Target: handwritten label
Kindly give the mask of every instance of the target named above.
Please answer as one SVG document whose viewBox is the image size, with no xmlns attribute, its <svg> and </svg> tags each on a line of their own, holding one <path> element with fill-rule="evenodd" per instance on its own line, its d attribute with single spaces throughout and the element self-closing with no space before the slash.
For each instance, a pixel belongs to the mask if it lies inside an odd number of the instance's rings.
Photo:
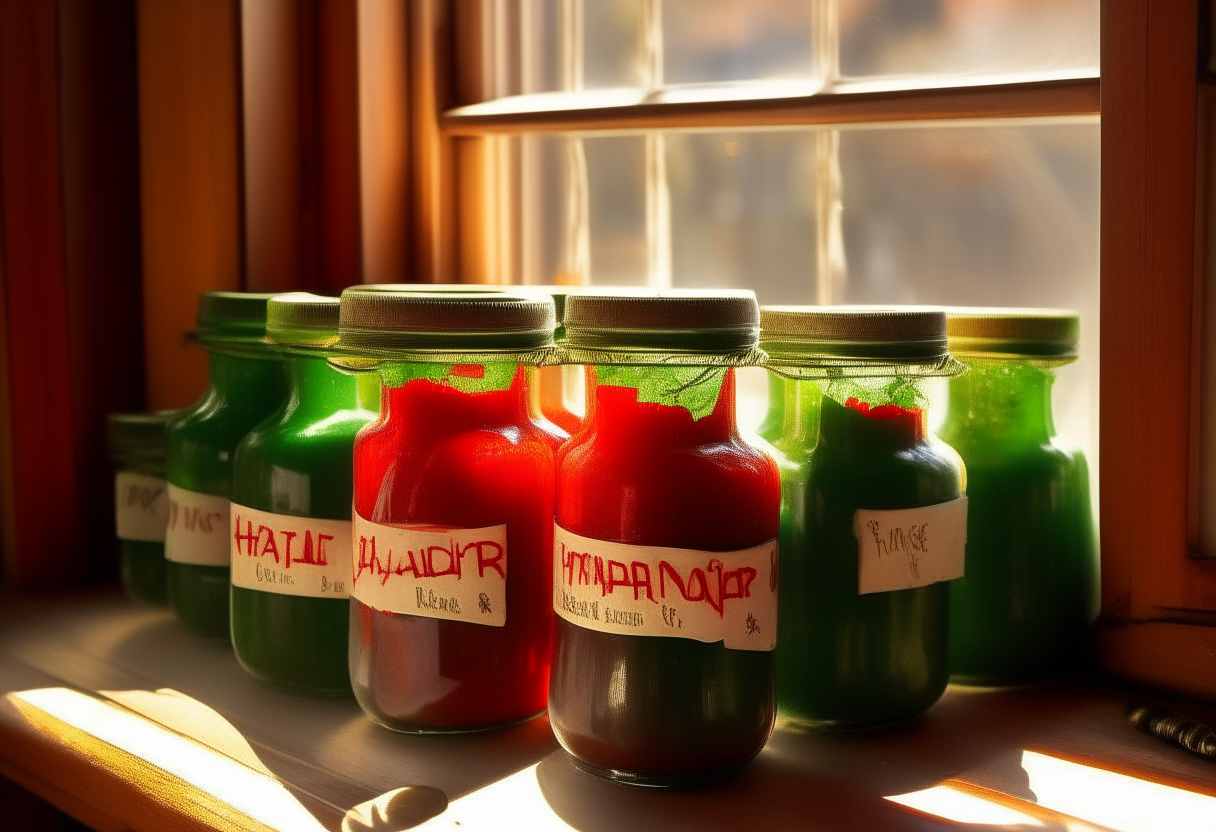
<svg viewBox="0 0 1216 832">
<path fill-rule="evenodd" d="M 894 510 L 858 510 L 854 517 L 854 530 L 859 546 L 859 594 L 894 591 L 924 586 L 963 577 L 967 518 L 967 498 L 962 496 L 952 501 L 918 508 Z"/>
<path fill-rule="evenodd" d="M 115 483 L 116 515 L 116 529 L 117 537 L 124 540 L 157 542 L 164 541 L 169 517 L 169 501 L 166 481 L 162 478 L 122 470 L 116 474 Z"/>
<path fill-rule="evenodd" d="M 216 566 L 230 566 L 228 537 L 230 501 L 226 498 L 192 491 L 175 486 L 170 483 L 167 487 L 169 502 L 168 522 L 165 539 L 165 556 L 167 560 L 186 564 Z"/>
<path fill-rule="evenodd" d="M 232 503 L 231 509 L 230 544 L 233 586 L 285 595 L 343 599 L 348 598 L 351 578 L 351 521 L 311 518 L 270 513 Z"/>
<path fill-rule="evenodd" d="M 387 525 L 370 522 L 356 513 L 354 519 L 354 565 L 351 595 L 362 603 L 382 611 L 501 627 L 506 625 L 507 525 L 473 529 L 423 525 Z"/>
<path fill-rule="evenodd" d="M 778 589 L 778 547 L 775 539 L 745 550 L 722 552 L 622 544 L 578 536 L 555 524 L 554 549 L 554 612 L 569 622 L 592 630 L 620 634 L 685 638 L 710 643 L 721 641 L 730 649 L 772 651 L 776 644 Z"/>
</svg>

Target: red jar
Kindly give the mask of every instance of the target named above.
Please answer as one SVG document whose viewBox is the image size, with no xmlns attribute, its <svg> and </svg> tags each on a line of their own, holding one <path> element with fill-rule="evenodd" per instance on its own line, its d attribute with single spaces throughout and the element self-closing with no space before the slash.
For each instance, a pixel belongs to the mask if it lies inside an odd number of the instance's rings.
<svg viewBox="0 0 1216 832">
<path fill-rule="evenodd" d="M 650 297 L 573 296 L 567 299 L 564 359 L 588 365 L 588 415 L 583 429 L 561 448 L 558 457 L 554 566 L 556 623 L 549 709 L 554 732 L 582 769 L 622 782 L 655 786 L 676 785 L 723 774 L 744 764 L 764 747 L 775 716 L 773 648 L 776 640 L 779 485 L 775 462 L 742 440 L 735 422 L 735 364 L 750 361 L 758 329 L 758 310 L 751 292 L 671 293 Z"/>
<path fill-rule="evenodd" d="M 533 367 L 551 345 L 555 318 L 551 300 L 490 293 L 428 294 L 353 288 L 342 293 L 340 349 L 348 366 L 374 367 L 382 377 L 381 416 L 360 433 L 354 445 L 354 554 L 349 648 L 352 687 L 363 709 L 378 723 L 397 730 L 420 733 L 483 730 L 531 718 L 545 709 L 551 641 L 551 563 L 555 449 L 565 435 L 533 417 L 530 402 Z"/>
</svg>

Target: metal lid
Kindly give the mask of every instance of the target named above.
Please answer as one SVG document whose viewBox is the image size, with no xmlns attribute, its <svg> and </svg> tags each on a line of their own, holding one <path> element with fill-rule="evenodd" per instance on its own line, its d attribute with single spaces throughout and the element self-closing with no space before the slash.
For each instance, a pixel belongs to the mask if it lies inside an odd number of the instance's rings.
<svg viewBox="0 0 1216 832">
<path fill-rule="evenodd" d="M 166 456 L 166 428 L 169 421 L 181 411 L 167 410 L 154 412 L 108 414 L 108 433 L 111 455 L 114 460 L 125 463 L 139 462 L 150 463 L 163 463 Z"/>
<path fill-rule="evenodd" d="M 550 297 L 554 300 L 557 325 L 554 338 L 559 341 L 565 339 L 565 312 L 567 299 L 573 295 L 584 295 L 588 294 L 632 297 L 655 296 L 658 291 L 649 287 L 630 286 L 540 284 L 532 284 L 513 287 L 523 294 Z"/>
<path fill-rule="evenodd" d="M 320 348 L 332 345 L 338 339 L 340 300 L 335 297 L 328 297 L 302 292 L 295 292 L 273 296 L 267 305 L 266 339 L 269 343 L 291 347 Z"/>
<path fill-rule="evenodd" d="M 390 358 L 399 353 L 529 352 L 551 347 L 556 322 L 553 302 L 550 298 L 530 297 L 502 292 L 427 292 L 359 286 L 345 289 L 341 296 L 338 351 L 357 355 Z"/>
<path fill-rule="evenodd" d="M 607 293 L 596 291 L 568 295 L 566 300 L 564 321 L 566 330 L 565 345 L 570 350 L 590 352 L 626 350 L 664 352 L 709 356 L 750 352 L 755 349 L 759 330 L 759 309 L 753 292 L 749 290 L 664 290 L 641 293 Z M 597 363 L 592 355 L 586 363 Z"/>
<path fill-rule="evenodd" d="M 947 329 L 951 351 L 958 354 L 1039 358 L 1066 362 L 1076 358 L 1080 332 L 1080 316 L 1071 310 L 1053 309 L 980 307 L 976 308 L 946 308 Z"/>
<path fill-rule="evenodd" d="M 202 292 L 199 297 L 195 337 L 205 346 L 243 345 L 260 344 L 266 333 L 267 303 L 275 294 L 263 293 L 223 292 Z"/>
<path fill-rule="evenodd" d="M 765 365 L 782 374 L 802 378 L 838 376 L 890 376 L 894 366 L 900 376 L 943 376 L 956 375 L 966 369 L 951 357 L 947 344 L 945 315 L 941 308 L 909 306 L 766 306 L 761 311 L 761 348 L 769 355 Z"/>
<path fill-rule="evenodd" d="M 896 362 L 936 360 L 948 356 L 945 314 L 940 308 L 923 307 L 832 306 L 765 306 L 761 312 L 761 345 L 773 357 L 807 358 L 824 357 L 888 360 Z"/>
</svg>

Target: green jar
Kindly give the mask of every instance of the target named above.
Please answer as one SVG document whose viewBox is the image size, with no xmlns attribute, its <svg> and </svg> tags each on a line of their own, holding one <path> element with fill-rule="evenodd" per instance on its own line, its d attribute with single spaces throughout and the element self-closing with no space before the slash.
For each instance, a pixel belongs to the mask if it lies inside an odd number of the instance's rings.
<svg viewBox="0 0 1216 832">
<path fill-rule="evenodd" d="M 373 375 L 354 376 L 328 365 L 326 348 L 338 339 L 339 299 L 295 293 L 276 296 L 268 303 L 267 340 L 283 354 L 289 381 L 289 399 L 269 418 L 249 433 L 237 448 L 233 470 L 231 636 L 237 658 L 245 669 L 268 685 L 308 695 L 349 697 L 348 635 L 351 558 L 352 453 L 355 436 L 363 426 L 376 418 L 379 400 L 379 380 Z"/>
<path fill-rule="evenodd" d="M 282 363 L 275 352 L 264 342 L 268 294 L 209 292 L 200 294 L 196 338 L 209 355 L 209 388 L 200 400 L 174 417 L 167 427 L 167 474 L 170 510 L 165 546 L 169 604 L 187 629 L 201 636 L 227 638 L 229 630 L 229 509 L 234 451 L 246 434 L 283 404 L 287 388 Z"/>
<path fill-rule="evenodd" d="M 164 542 L 169 513 L 166 477 L 166 426 L 175 411 L 152 413 L 110 414 L 109 419 L 109 438 L 112 458 L 117 468 L 115 483 L 116 531 L 120 546 L 122 580 L 125 591 L 134 602 L 152 606 L 167 605 Z"/>
<path fill-rule="evenodd" d="M 1075 360 L 1080 322 L 1075 313 L 1054 310 L 979 309 L 951 311 L 948 317 L 951 350 L 970 366 L 969 372 L 950 381 L 947 416 L 940 435 L 961 453 L 968 471 L 969 514 L 965 577 L 951 585 L 950 668 L 952 681 L 984 685 L 1026 683 L 1062 671 L 1079 661 L 1097 605 L 1098 565 L 1086 459 L 1078 449 L 1055 435 L 1051 395 L 1056 367 Z"/>
<path fill-rule="evenodd" d="M 782 454 L 782 510 L 780 536 L 780 609 L 777 660 L 778 719 L 793 728 L 858 728 L 897 723 L 919 716 L 939 698 L 947 683 L 948 580 L 961 574 L 966 517 L 965 476 L 957 454 L 927 432 L 926 378 L 961 371 L 946 349 L 945 315 L 937 310 L 830 307 L 769 307 L 761 310 L 761 346 L 769 355 L 769 369 L 786 376 L 782 426 L 773 444 Z"/>
</svg>

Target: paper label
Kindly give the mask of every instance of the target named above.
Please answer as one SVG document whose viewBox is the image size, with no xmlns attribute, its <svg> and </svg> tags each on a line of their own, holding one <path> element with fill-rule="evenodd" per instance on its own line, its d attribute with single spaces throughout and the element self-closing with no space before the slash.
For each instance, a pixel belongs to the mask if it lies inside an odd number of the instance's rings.
<svg viewBox="0 0 1216 832">
<path fill-rule="evenodd" d="M 169 502 L 169 513 L 165 541 L 165 556 L 167 560 L 194 565 L 230 566 L 230 549 L 228 539 L 230 502 L 227 498 L 186 490 L 169 483 L 167 487 Z"/>
<path fill-rule="evenodd" d="M 116 474 L 115 483 L 116 515 L 116 529 L 117 537 L 124 540 L 158 542 L 165 540 L 169 514 L 169 500 L 166 481 L 161 478 L 122 470 Z"/>
<path fill-rule="evenodd" d="M 387 525 L 374 523 L 354 514 L 354 564 L 351 596 L 376 610 L 500 627 L 506 625 L 507 524 L 476 529 L 423 525 Z"/>
<path fill-rule="evenodd" d="M 307 597 L 344 599 L 349 597 L 352 549 L 351 521 L 313 518 L 270 513 L 232 503 L 231 508 L 230 545 L 233 586 L 279 594 Z"/>
<path fill-rule="evenodd" d="M 775 539 L 745 550 L 722 552 L 623 544 L 578 536 L 555 524 L 554 549 L 554 611 L 564 619 L 581 627 L 607 633 L 684 638 L 710 643 L 721 641 L 730 649 L 772 651 L 776 644 L 778 591 L 778 547 Z"/>
<path fill-rule="evenodd" d="M 854 519 L 854 530 L 859 546 L 859 594 L 894 591 L 924 586 L 963 577 L 967 521 L 967 497 L 961 496 L 953 501 L 922 507 L 896 510 L 857 510 Z"/>
</svg>

